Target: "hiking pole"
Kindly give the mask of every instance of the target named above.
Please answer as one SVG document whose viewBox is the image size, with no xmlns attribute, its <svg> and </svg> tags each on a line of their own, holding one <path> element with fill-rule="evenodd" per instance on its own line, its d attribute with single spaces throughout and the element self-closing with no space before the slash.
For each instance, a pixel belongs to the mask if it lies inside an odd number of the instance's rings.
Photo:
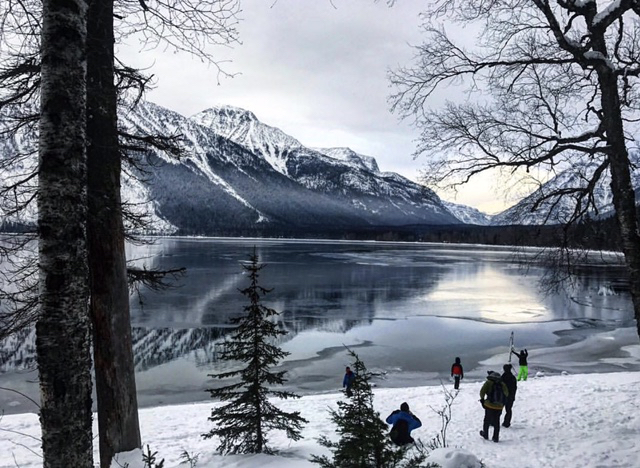
<svg viewBox="0 0 640 468">
<path fill-rule="evenodd" d="M 513 351 L 514 347 L 514 332 L 512 331 L 510 335 L 509 346 L 509 351 L 508 362 L 510 365 L 511 361 L 512 351 Z"/>
</svg>

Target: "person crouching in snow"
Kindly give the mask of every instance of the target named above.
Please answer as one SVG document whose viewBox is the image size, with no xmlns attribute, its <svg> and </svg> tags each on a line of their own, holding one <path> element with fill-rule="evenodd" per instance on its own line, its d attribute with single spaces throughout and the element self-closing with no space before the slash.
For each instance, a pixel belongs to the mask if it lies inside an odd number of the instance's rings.
<svg viewBox="0 0 640 468">
<path fill-rule="evenodd" d="M 480 402 L 485 410 L 485 414 L 483 424 L 483 430 L 479 433 L 484 439 L 488 439 L 489 435 L 489 427 L 493 426 L 493 434 L 492 441 L 499 442 L 500 422 L 501 413 L 509 393 L 507 387 L 501 379 L 501 375 L 498 372 L 488 371 L 487 379 L 480 390 Z"/>
<path fill-rule="evenodd" d="M 348 397 L 351 397 L 353 394 L 351 388 L 355 379 L 355 375 L 350 368 L 351 367 L 346 366 L 345 374 L 343 380 L 343 388 L 345 388 L 345 392 Z"/>
<path fill-rule="evenodd" d="M 414 442 L 414 440 L 410 434 L 412 430 L 419 428 L 422 424 L 419 418 L 409 411 L 409 406 L 405 401 L 401 405 L 399 410 L 395 410 L 387 417 L 386 422 L 389 424 L 393 425 L 389 435 L 391 439 L 396 445 L 401 446 Z"/>
<path fill-rule="evenodd" d="M 459 389 L 460 380 L 464 379 L 463 378 L 463 368 L 459 357 L 456 357 L 454 363 L 451 368 L 451 375 L 454 379 L 454 389 Z"/>
</svg>

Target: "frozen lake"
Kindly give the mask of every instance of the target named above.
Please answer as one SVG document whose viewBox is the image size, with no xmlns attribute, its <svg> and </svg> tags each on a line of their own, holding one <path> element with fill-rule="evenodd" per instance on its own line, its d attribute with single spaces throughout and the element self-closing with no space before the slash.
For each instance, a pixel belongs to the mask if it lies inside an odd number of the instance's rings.
<svg viewBox="0 0 640 468">
<path fill-rule="evenodd" d="M 261 272 L 261 285 L 274 290 L 265 297 L 265 303 L 281 313 L 280 320 L 290 333 L 282 339 L 281 346 L 292 354 L 283 363 L 288 372 L 288 387 L 302 394 L 332 391 L 341 386 L 344 366 L 350 364 L 345 345 L 356 351 L 370 369 L 381 372 L 376 384 L 382 387 L 421 385 L 448 379 L 450 366 L 456 356 L 461 357 L 467 379 L 481 379 L 489 367 L 499 370 L 506 360 L 509 335 L 514 331 L 516 347 L 530 350 L 530 372 L 603 372 L 638 367 L 622 348 L 637 341 L 630 298 L 625 289 L 624 272 L 619 266 L 601 264 L 584 267 L 578 281 L 562 292 L 546 294 L 537 285 L 546 270 L 534 264 L 523 270 L 509 249 L 466 245 L 283 240 L 164 238 L 152 245 L 130 246 L 128 254 L 141 267 L 164 269 L 187 267 L 187 274 L 176 288 L 162 292 L 143 291 L 142 306 L 137 296 L 132 297 L 132 320 L 140 404 L 151 405 L 208 399 L 204 389 L 217 384 L 208 374 L 219 372 L 228 364 L 217 361 L 217 350 L 229 328 L 229 319 L 241 313 L 247 300 L 237 291 L 248 283 L 241 266 L 255 247 L 261 262 L 267 265 Z M 34 372 L 4 367 L 0 387 L 20 379 L 19 389 L 37 395 Z M 26 403 L 7 409 L 11 412 L 30 409 Z"/>
</svg>

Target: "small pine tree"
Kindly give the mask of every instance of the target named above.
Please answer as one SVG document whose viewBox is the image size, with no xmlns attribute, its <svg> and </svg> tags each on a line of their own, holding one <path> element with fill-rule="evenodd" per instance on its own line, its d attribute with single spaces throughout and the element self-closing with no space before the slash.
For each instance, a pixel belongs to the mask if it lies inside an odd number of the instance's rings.
<svg viewBox="0 0 640 468">
<path fill-rule="evenodd" d="M 249 299 L 249 304 L 244 307 L 245 315 L 231 320 L 237 326 L 220 355 L 220 359 L 238 361 L 247 365 L 241 369 L 209 376 L 221 379 L 239 377 L 241 381 L 215 389 L 208 389 L 212 397 L 230 402 L 213 410 L 209 419 L 215 424 L 215 428 L 203 435 L 204 438 L 219 437 L 220 443 L 216 450 L 222 454 L 255 453 L 272 453 L 267 444 L 267 433 L 271 430 L 284 430 L 289 439 L 300 440 L 302 424 L 308 422 L 297 412 L 289 413 L 282 411 L 268 401 L 268 397 L 273 396 L 281 399 L 300 398 L 295 393 L 271 390 L 270 386 L 281 385 L 285 382 L 285 371 L 273 372 L 269 370 L 288 354 L 272 343 L 278 337 L 287 333 L 269 318 L 279 315 L 275 310 L 267 307 L 261 303 L 261 298 L 272 290 L 258 285 L 259 272 L 265 265 L 259 263 L 255 248 L 248 264 L 242 266 L 249 274 L 250 286 L 239 291 Z"/>
<path fill-rule="evenodd" d="M 385 468 L 403 466 L 419 467 L 425 456 L 419 455 L 406 459 L 407 449 L 396 447 L 387 435 L 388 427 L 382 420 L 379 413 L 373 409 L 373 394 L 370 383 L 371 375 L 355 352 L 348 350 L 355 361 L 352 367 L 356 375 L 355 379 L 351 388 L 353 395 L 345 400 L 337 402 L 338 410 L 331 410 L 331 419 L 336 425 L 340 439 L 336 442 L 331 441 L 325 436 L 321 436 L 318 440 L 321 445 L 330 449 L 333 455 L 333 460 L 326 456 L 320 456 L 312 455 L 311 461 L 325 468 Z"/>
</svg>

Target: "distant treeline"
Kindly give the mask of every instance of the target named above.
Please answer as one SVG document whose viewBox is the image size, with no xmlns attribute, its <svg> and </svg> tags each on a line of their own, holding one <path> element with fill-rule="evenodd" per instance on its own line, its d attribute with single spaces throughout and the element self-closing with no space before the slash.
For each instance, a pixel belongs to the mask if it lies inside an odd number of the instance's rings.
<svg viewBox="0 0 640 468">
<path fill-rule="evenodd" d="M 531 226 L 517 225 L 507 226 L 449 225 L 367 226 L 347 229 L 341 228 L 330 228 L 320 229 L 316 226 L 308 228 L 270 227 L 263 226 L 259 229 L 233 229 L 217 230 L 213 233 L 189 232 L 182 230 L 177 234 L 184 235 L 211 235 L 225 237 L 265 237 L 358 240 L 453 243 L 550 247 L 565 245 L 570 247 L 597 250 L 621 250 L 621 243 L 617 221 L 613 218 L 596 221 L 592 220 L 567 227 L 558 225 L 548 226 Z"/>
<path fill-rule="evenodd" d="M 453 243 L 550 247 L 564 245 L 575 248 L 582 248 L 596 250 L 621 250 L 621 240 L 618 225 L 614 217 L 601 220 L 589 220 L 568 227 L 559 225 L 547 226 L 526 226 L 522 225 L 500 226 L 486 226 L 459 224 L 453 225 L 364 226 L 351 228 L 337 227 L 320 228 L 316 226 L 308 227 L 268 226 L 262 225 L 258 228 L 232 228 L 207 230 L 199 229 L 180 229 L 174 235 L 187 236 L 252 237 L 262 238 L 297 238 L 388 241 Z M 4 222 L 0 228 L 1 232 L 34 232 L 34 226 Z"/>
</svg>

